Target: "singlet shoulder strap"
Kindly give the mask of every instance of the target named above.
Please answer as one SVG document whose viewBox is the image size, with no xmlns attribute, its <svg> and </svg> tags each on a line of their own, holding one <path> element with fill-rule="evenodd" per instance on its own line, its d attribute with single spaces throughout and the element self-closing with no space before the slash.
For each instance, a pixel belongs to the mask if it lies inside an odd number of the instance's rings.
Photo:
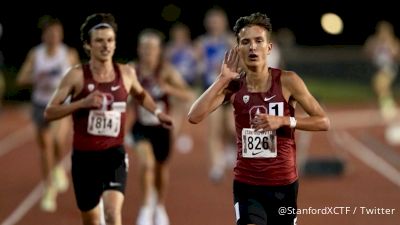
<svg viewBox="0 0 400 225">
<path fill-rule="evenodd" d="M 91 76 L 90 66 L 89 63 L 86 63 L 82 65 L 84 80 L 92 79 Z"/>
<path fill-rule="evenodd" d="M 121 71 L 119 66 L 118 63 L 114 62 L 113 61 L 113 65 L 116 76 L 115 78 L 115 82 L 120 82 L 121 78 Z"/>
<path fill-rule="evenodd" d="M 281 74 L 282 70 L 274 68 L 269 68 L 271 69 L 272 81 L 273 84 L 278 84 L 280 87 L 281 83 Z"/>
</svg>

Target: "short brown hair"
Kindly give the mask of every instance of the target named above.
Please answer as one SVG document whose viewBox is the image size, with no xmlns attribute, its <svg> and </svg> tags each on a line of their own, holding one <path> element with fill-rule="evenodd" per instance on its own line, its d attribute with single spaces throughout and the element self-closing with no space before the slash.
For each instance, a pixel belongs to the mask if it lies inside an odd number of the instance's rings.
<svg viewBox="0 0 400 225">
<path fill-rule="evenodd" d="M 81 41 L 84 43 L 88 43 L 90 40 L 90 32 L 96 25 L 103 24 L 104 22 L 105 26 L 99 26 L 101 27 L 95 28 L 98 29 L 110 27 L 114 30 L 115 34 L 117 31 L 117 25 L 115 21 L 115 19 L 113 15 L 109 13 L 97 13 L 91 15 L 87 17 L 84 23 L 82 24 L 80 29 L 81 33 L 80 38 L 81 36 Z M 108 26 L 106 26 L 106 25 L 110 25 Z"/>
<path fill-rule="evenodd" d="M 254 13 L 253 13 L 248 16 L 241 17 L 237 20 L 233 29 L 237 38 L 237 42 L 239 39 L 238 35 L 241 29 L 247 26 L 255 25 L 260 26 L 264 28 L 268 31 L 268 37 L 266 38 L 270 39 L 272 30 L 272 25 L 269 17 L 265 14 L 258 12 Z"/>
</svg>

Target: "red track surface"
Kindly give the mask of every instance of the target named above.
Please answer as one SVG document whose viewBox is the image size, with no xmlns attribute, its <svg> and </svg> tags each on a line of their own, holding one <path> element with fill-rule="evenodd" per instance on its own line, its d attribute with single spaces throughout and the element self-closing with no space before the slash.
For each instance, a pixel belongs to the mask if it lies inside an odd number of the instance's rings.
<svg viewBox="0 0 400 225">
<path fill-rule="evenodd" d="M 340 139 L 335 142 L 332 134 L 337 131 L 345 131 L 353 137 L 362 142 L 366 133 L 372 138 L 382 143 L 381 148 L 389 148 L 399 156 L 399 147 L 386 145 L 383 138 L 383 125 L 378 124 L 365 127 L 342 127 L 332 131 L 312 133 L 310 144 L 307 148 L 309 157 L 339 157 L 346 162 L 345 173 L 340 176 L 310 177 L 304 175 L 300 178 L 299 201 L 299 208 L 312 210 L 323 209 L 327 207 L 347 207 L 352 211 L 347 213 L 336 210 L 340 214 L 303 214 L 298 216 L 298 225 L 304 225 L 322 224 L 327 225 L 398 225 L 400 220 L 400 186 L 391 181 L 375 170 L 369 165 L 337 143 Z M 38 194 L 31 194 L 40 183 L 41 179 L 38 148 L 34 139 L 33 129 L 30 125 L 30 110 L 25 106 L 6 106 L 0 114 L 0 175 L 2 182 L 0 186 L 0 225 L 42 225 L 53 224 L 62 225 L 81 224 L 79 212 L 76 207 L 72 187 L 65 193 L 60 194 L 57 201 L 59 209 L 54 213 L 46 213 L 41 211 L 38 205 Z M 172 225 L 234 224 L 234 210 L 232 204 L 232 174 L 230 169 L 222 183 L 218 184 L 211 183 L 208 178 L 208 156 L 206 148 L 206 140 L 204 136 L 204 123 L 196 126 L 185 124 L 185 130 L 194 136 L 194 150 L 186 155 L 174 150 L 171 160 L 171 179 L 169 187 L 167 209 L 169 213 Z M 134 149 L 129 149 L 130 163 L 130 169 L 123 213 L 123 224 L 134 224 L 138 210 L 140 198 L 138 170 Z M 364 215 L 360 207 L 394 209 L 394 215 Z M 374 151 L 380 157 L 400 174 L 399 164 L 390 163 L 386 155 L 380 155 L 380 151 Z M 16 211 L 21 205 L 26 206 L 26 201 L 34 203 L 32 207 L 26 207 L 27 212 Z M 12 214 L 18 222 L 8 224 L 4 223 Z M 330 112 L 337 112 L 342 109 L 338 107 L 332 107 Z M 334 119 L 347 119 L 353 123 L 354 118 L 338 118 Z M 71 159 L 66 158 L 68 167 Z M 26 200 L 29 195 L 34 198 Z M 68 158 L 68 151 L 64 154 Z M 367 148 L 369 143 L 364 143 Z"/>
</svg>

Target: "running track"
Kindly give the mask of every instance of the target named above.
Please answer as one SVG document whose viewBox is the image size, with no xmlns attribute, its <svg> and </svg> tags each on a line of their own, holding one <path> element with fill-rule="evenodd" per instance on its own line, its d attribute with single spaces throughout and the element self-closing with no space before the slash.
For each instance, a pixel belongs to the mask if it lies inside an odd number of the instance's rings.
<svg viewBox="0 0 400 225">
<path fill-rule="evenodd" d="M 307 155 L 309 159 L 336 158 L 345 161 L 345 172 L 339 176 L 301 176 L 299 194 L 299 208 L 305 212 L 298 216 L 298 224 L 303 225 L 317 224 L 332 225 L 398 225 L 400 220 L 400 146 L 388 145 L 383 138 L 384 126 L 373 106 L 351 106 L 347 107 L 332 106 L 327 108 L 334 128 L 328 132 L 318 132 L 312 133 L 298 132 L 298 141 L 299 161 L 302 162 Z M 0 186 L 0 225 L 43 225 L 52 224 L 63 225 L 80 224 L 79 212 L 76 207 L 72 188 L 58 196 L 58 210 L 54 213 L 45 213 L 40 210 L 38 203 L 42 187 L 39 166 L 39 151 L 34 140 L 33 128 L 30 122 L 28 105 L 11 105 L 2 109 L 0 116 L 0 177 L 2 182 Z M 231 183 L 232 175 L 229 169 L 223 182 L 217 185 L 210 182 L 207 176 L 208 161 L 204 133 L 204 124 L 196 125 L 184 124 L 184 129 L 194 136 L 194 150 L 185 154 L 174 151 L 171 160 L 171 182 L 169 188 L 167 209 L 170 215 L 172 225 L 234 224 L 234 212 L 232 204 Z M 137 164 L 134 150 L 129 148 L 130 169 L 123 213 L 123 224 L 134 224 L 138 209 L 140 195 L 138 183 Z M 394 214 L 388 215 L 377 214 L 367 215 L 367 209 L 389 209 Z M 63 164 L 66 168 L 70 167 L 69 152 L 65 152 Z"/>
</svg>

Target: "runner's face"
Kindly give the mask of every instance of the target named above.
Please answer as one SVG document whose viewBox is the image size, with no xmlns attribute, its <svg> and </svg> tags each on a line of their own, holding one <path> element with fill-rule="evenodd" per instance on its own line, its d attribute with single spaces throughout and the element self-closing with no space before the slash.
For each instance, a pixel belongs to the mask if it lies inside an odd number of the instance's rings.
<svg viewBox="0 0 400 225">
<path fill-rule="evenodd" d="M 264 66 L 267 62 L 267 55 L 269 55 L 272 47 L 272 45 L 267 37 L 267 31 L 262 27 L 255 25 L 251 26 L 247 26 L 241 29 L 238 35 L 239 37 L 239 53 L 245 65 L 249 67 L 260 66 Z"/>
<path fill-rule="evenodd" d="M 97 29 L 92 31 L 90 37 L 91 37 L 89 46 L 88 46 L 91 53 L 91 57 L 102 61 L 111 60 L 115 51 L 116 46 L 115 33 L 113 29 L 111 28 L 100 28 L 102 29 Z"/>
<path fill-rule="evenodd" d="M 55 25 L 51 25 L 44 30 L 42 36 L 42 38 L 43 42 L 50 46 L 56 46 L 62 42 L 63 38 L 63 30 L 62 26 L 58 24 L 53 24 Z"/>
<path fill-rule="evenodd" d="M 143 37 L 139 40 L 138 53 L 140 60 L 141 60 L 148 63 L 157 63 L 161 55 L 161 41 L 158 37 L 154 36 L 146 36 L 144 37 Z"/>
<path fill-rule="evenodd" d="M 188 42 L 190 38 L 189 31 L 186 29 L 182 27 L 177 27 L 172 30 L 171 35 L 174 41 L 178 43 L 183 43 Z"/>
<path fill-rule="evenodd" d="M 206 17 L 205 22 L 205 26 L 208 32 L 214 35 L 218 35 L 222 34 L 226 31 L 227 27 L 227 21 L 225 15 L 222 13 L 224 12 L 214 11 L 216 12 L 212 12 Z"/>
</svg>

